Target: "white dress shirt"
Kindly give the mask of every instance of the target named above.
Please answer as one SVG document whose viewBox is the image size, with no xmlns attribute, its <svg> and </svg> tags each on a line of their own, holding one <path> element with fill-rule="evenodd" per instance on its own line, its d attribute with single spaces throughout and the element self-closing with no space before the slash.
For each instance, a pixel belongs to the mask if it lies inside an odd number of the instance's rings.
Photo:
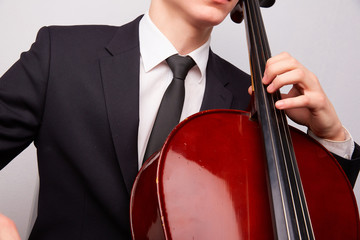
<svg viewBox="0 0 360 240">
<path fill-rule="evenodd" d="M 147 12 L 140 21 L 139 30 L 140 56 L 140 98 L 139 115 L 140 119 L 138 133 L 138 165 L 140 170 L 147 144 L 163 94 L 170 83 L 172 79 L 172 73 L 165 60 L 170 56 L 179 53 L 171 43 L 152 22 Z M 188 54 L 196 62 L 196 66 L 190 70 L 185 80 L 185 97 L 181 120 L 199 111 L 200 109 L 204 94 L 206 79 L 206 68 L 209 54 L 210 38 L 205 44 Z M 348 138 L 344 141 L 336 142 L 318 138 L 309 131 L 309 135 L 313 137 L 330 151 L 349 160 L 354 150 L 354 142 L 350 134 L 345 130 Z"/>
<path fill-rule="evenodd" d="M 173 78 L 173 75 L 165 60 L 170 56 L 178 53 L 174 46 L 170 42 L 153 23 L 150 18 L 147 12 L 140 21 L 139 30 L 140 52 L 140 95 L 139 119 L 140 117 L 138 136 L 138 166 L 141 167 L 147 144 L 157 113 L 163 94 Z M 199 112 L 203 99 L 205 88 L 205 81 L 206 69 L 209 53 L 210 38 L 205 44 L 188 54 L 195 61 L 196 65 L 189 72 L 185 80 L 185 96 L 181 119 L 182 120 L 195 113 Z"/>
</svg>

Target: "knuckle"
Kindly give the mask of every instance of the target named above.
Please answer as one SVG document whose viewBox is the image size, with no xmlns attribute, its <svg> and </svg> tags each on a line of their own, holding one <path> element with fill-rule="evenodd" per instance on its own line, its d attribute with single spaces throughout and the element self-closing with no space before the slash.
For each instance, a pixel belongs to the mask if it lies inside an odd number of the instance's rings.
<svg viewBox="0 0 360 240">
<path fill-rule="evenodd" d="M 298 61 L 294 58 L 290 56 L 289 61 L 289 62 L 292 66 L 296 66 L 299 65 Z"/>
<path fill-rule="evenodd" d="M 271 58 L 269 58 L 266 62 L 265 66 L 266 70 L 272 63 L 273 65 L 274 60 Z"/>
<path fill-rule="evenodd" d="M 273 83 L 276 87 L 281 86 L 282 86 L 284 82 L 284 78 L 280 75 L 278 75 L 274 78 Z"/>
<path fill-rule="evenodd" d="M 292 58 L 292 56 L 287 52 L 285 51 L 280 54 L 285 58 Z"/>
<path fill-rule="evenodd" d="M 313 79 L 314 83 L 315 83 L 319 85 L 320 85 L 320 82 L 316 75 L 314 73 L 310 72 L 311 75 L 309 76 Z"/>
<path fill-rule="evenodd" d="M 299 80 L 304 79 L 306 74 L 305 75 L 305 71 L 302 69 L 296 69 L 295 71 L 296 75 Z"/>
<path fill-rule="evenodd" d="M 324 106 L 325 105 L 327 101 L 327 97 L 323 94 L 318 94 L 317 99 L 317 101 L 320 106 Z"/>
<path fill-rule="evenodd" d="M 272 65 L 268 65 L 266 69 L 267 74 L 271 76 L 274 75 L 275 69 L 276 68 Z"/>
<path fill-rule="evenodd" d="M 309 106 L 311 102 L 311 101 L 310 97 L 306 96 L 304 96 L 303 100 L 304 106 Z"/>
</svg>

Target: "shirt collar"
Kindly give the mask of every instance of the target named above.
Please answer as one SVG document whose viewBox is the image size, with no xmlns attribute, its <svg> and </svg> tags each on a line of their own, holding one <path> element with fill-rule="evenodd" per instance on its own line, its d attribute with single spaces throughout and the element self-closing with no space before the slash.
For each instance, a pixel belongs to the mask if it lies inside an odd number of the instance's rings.
<svg viewBox="0 0 360 240">
<path fill-rule="evenodd" d="M 161 32 L 155 25 L 150 18 L 148 11 L 141 20 L 139 27 L 139 32 L 140 52 L 144 66 L 145 72 L 149 71 L 155 67 L 167 58 L 172 55 L 177 54 L 177 50 L 175 48 L 167 38 Z M 209 40 L 204 44 L 187 55 L 192 57 L 195 62 L 201 73 L 201 80 L 205 76 L 206 68 L 208 60 L 209 55 L 210 41 L 210 37 Z"/>
</svg>

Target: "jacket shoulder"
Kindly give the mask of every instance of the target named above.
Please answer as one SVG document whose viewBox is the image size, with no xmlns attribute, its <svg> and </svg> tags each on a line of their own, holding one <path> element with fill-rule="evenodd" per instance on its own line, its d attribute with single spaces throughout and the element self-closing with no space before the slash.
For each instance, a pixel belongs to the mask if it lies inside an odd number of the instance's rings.
<svg viewBox="0 0 360 240">
<path fill-rule="evenodd" d="M 218 55 L 214 53 L 213 52 L 212 56 L 215 62 L 216 61 L 219 68 L 220 66 L 222 72 L 226 74 L 226 77 L 230 82 L 235 81 L 239 81 L 233 77 L 235 77 L 242 80 L 240 80 L 240 81 L 246 84 L 248 84 L 250 80 L 250 75 L 237 67 L 223 58 Z"/>
<path fill-rule="evenodd" d="M 82 44 L 103 44 L 108 42 L 114 35 L 119 28 L 119 26 L 97 25 L 74 25 L 72 26 L 50 26 L 41 28 L 38 34 L 38 36 L 45 34 L 49 36 L 49 40 L 54 43 L 61 43 L 63 44 L 68 43 L 72 43 L 73 45 Z"/>
</svg>

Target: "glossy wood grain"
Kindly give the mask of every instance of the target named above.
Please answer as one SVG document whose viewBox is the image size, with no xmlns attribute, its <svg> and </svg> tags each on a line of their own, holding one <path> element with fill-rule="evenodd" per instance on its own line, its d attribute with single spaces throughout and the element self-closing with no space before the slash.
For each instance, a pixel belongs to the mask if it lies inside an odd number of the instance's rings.
<svg viewBox="0 0 360 240">
<path fill-rule="evenodd" d="M 231 239 L 273 239 L 273 230 L 266 172 L 266 167 L 258 124 L 249 120 L 247 114 L 239 111 L 215 110 L 197 114 L 182 123 L 172 132 L 163 148 L 159 158 L 148 163 L 147 169 L 153 169 L 150 174 L 139 175 L 133 189 L 132 204 L 132 215 L 136 212 L 137 216 L 132 216 L 132 226 L 141 225 L 140 229 L 144 232 L 139 239 L 160 239 L 155 235 L 151 235 L 151 229 L 155 229 L 155 225 L 164 232 L 166 239 L 182 240 L 187 239 Z M 296 155 L 316 239 L 359 239 L 359 217 L 355 199 L 350 185 L 340 167 L 328 152 L 310 138 L 298 131 L 292 129 L 292 134 Z M 140 182 L 146 184 L 137 190 Z"/>
</svg>

